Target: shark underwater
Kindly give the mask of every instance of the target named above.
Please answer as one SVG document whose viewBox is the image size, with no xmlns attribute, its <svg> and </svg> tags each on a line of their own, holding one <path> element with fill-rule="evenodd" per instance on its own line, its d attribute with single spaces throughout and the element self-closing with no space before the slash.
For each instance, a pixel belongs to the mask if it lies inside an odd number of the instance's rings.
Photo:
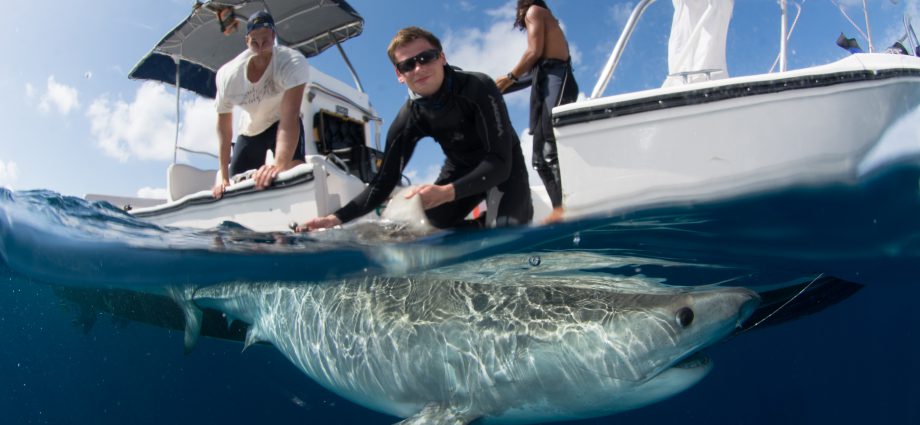
<svg viewBox="0 0 920 425">
<path fill-rule="evenodd" d="M 256 343 L 270 343 L 313 380 L 333 392 L 367 408 L 405 419 L 401 424 L 531 423 L 598 417 L 632 409 L 663 400 L 694 385 L 708 373 L 712 363 L 698 351 L 727 337 L 756 311 L 760 298 L 753 290 L 737 287 L 673 287 L 657 284 L 601 284 L 567 276 L 524 283 L 465 282 L 424 277 L 371 277 L 312 284 L 282 283 L 234 283 L 173 290 L 172 316 L 179 310 L 185 317 L 186 346 L 192 347 L 200 334 L 230 339 L 242 338 L 247 346 Z M 78 291 L 101 291 L 61 287 L 58 294 L 75 301 Z M 117 302 L 110 296 L 96 305 L 111 309 Z M 121 303 L 131 299 L 131 291 L 121 290 Z M 181 320 L 155 324 L 175 328 Z M 163 296 L 136 294 L 161 301 Z M 120 313 L 141 311 L 131 306 Z"/>
<path fill-rule="evenodd" d="M 334 393 L 373 410 L 403 418 L 403 424 L 534 423 L 605 416 L 664 400 L 698 383 L 711 368 L 711 362 L 699 351 L 726 338 L 753 317 L 775 318 L 776 307 L 764 316 L 757 305 L 774 305 L 778 300 L 741 287 L 676 287 L 638 278 L 615 279 L 604 275 L 543 274 L 539 276 L 513 271 L 481 280 L 458 279 L 449 274 L 425 274 L 406 277 L 373 276 L 321 282 L 235 282 L 204 286 L 171 287 L 169 296 L 119 289 L 55 286 L 57 294 L 78 304 L 85 330 L 89 330 L 99 311 L 163 327 L 184 329 L 186 349 L 191 349 L 201 335 L 243 341 L 247 347 L 258 342 L 273 345 L 306 375 Z M 794 299 L 801 293 L 787 287 L 781 299 Z M 565 263 L 585 254 L 573 253 Z"/>
<path fill-rule="evenodd" d="M 230 284 L 196 289 L 185 298 L 186 317 L 195 317 L 200 307 L 210 307 L 250 324 L 245 343 L 267 342 L 278 348 L 289 360 L 322 386 L 356 403 L 387 414 L 407 418 L 402 424 L 466 424 L 478 419 L 483 423 L 532 423 L 601 416 L 642 406 L 668 397 L 697 383 L 708 372 L 708 361 L 691 355 L 727 336 L 755 311 L 759 299 L 755 292 L 742 288 L 681 289 L 634 292 L 582 285 L 576 281 L 548 284 L 510 285 L 403 278 L 373 278 L 317 285 Z"/>
<path fill-rule="evenodd" d="M 677 287 L 648 282 L 609 282 L 603 279 L 560 277 L 531 281 L 522 278 L 508 283 L 468 282 L 422 277 L 371 277 L 314 284 L 280 283 L 235 283 L 195 288 L 177 288 L 171 297 L 121 290 L 54 286 L 55 293 L 81 307 L 81 317 L 96 317 L 98 312 L 168 328 L 185 330 L 187 348 L 193 347 L 200 335 L 244 342 L 271 344 L 314 381 L 339 395 L 368 408 L 404 419 L 400 424 L 533 423 L 597 417 L 637 408 L 671 397 L 701 381 L 713 365 L 700 351 L 742 328 L 780 323 L 824 309 L 853 295 L 862 285 L 830 277 L 758 292 L 739 287 Z"/>
</svg>

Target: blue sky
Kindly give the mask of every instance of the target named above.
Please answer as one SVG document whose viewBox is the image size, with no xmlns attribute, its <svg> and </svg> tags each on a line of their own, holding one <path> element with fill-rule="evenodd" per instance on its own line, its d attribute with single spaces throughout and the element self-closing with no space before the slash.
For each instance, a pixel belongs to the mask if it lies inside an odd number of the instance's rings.
<svg viewBox="0 0 920 425">
<path fill-rule="evenodd" d="M 165 171 L 171 160 L 174 134 L 175 92 L 164 85 L 127 80 L 127 74 L 158 40 L 189 13 L 194 0 L 121 0 L 55 1 L 38 4 L 30 0 L 4 0 L 5 17 L 0 46 L 6 58 L 0 65 L 0 172 L 0 185 L 18 190 L 42 188 L 80 197 L 89 192 L 131 196 L 160 194 L 165 186 Z M 421 25 L 442 38 L 449 63 L 495 76 L 506 73 L 518 59 L 526 43 L 523 34 L 511 29 L 514 0 L 464 0 L 444 2 L 427 0 L 349 0 L 366 21 L 364 34 L 343 44 L 386 128 L 407 96 L 404 86 L 399 85 L 385 54 L 386 44 L 399 27 Z M 590 92 L 635 1 L 587 0 L 549 0 L 549 5 L 564 26 L 573 52 L 577 79 L 584 94 Z M 836 8 L 838 2 L 863 29 L 862 0 L 805 0 L 801 17 L 790 42 L 790 69 L 831 62 L 848 54 L 833 43 L 841 30 L 867 48 L 868 44 Z M 729 71 L 733 76 L 767 72 L 778 50 L 779 16 L 776 0 L 736 0 L 727 49 Z M 666 48 L 672 8 L 669 0 L 660 0 L 651 7 L 637 29 L 606 94 L 658 87 L 667 71 Z M 920 0 L 868 0 L 871 32 L 875 48 L 884 48 L 903 33 L 901 18 L 907 12 L 920 25 Z M 183 123 L 181 138 L 183 145 L 214 151 L 216 147 L 212 101 L 190 95 L 182 97 Z M 422 142 L 408 169 L 415 182 L 429 178 L 440 164 L 439 148 L 432 142 Z M 350 83 L 351 79 L 335 49 L 310 60 L 316 68 Z M 522 134 L 527 128 L 527 93 L 506 97 L 516 130 Z M 216 168 L 216 160 L 205 157 L 186 160 L 202 168 Z"/>
</svg>

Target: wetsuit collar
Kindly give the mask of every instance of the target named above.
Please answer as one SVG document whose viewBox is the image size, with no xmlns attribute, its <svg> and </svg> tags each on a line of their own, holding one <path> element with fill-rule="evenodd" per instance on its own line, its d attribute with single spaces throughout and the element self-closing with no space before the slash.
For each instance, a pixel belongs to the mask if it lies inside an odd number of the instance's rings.
<svg viewBox="0 0 920 425">
<path fill-rule="evenodd" d="M 454 82 L 454 69 L 449 65 L 444 65 L 444 80 L 438 91 L 432 95 L 427 97 L 419 95 L 410 90 L 409 95 L 411 100 L 419 105 L 419 106 L 431 109 L 440 109 L 446 104 Z"/>
</svg>

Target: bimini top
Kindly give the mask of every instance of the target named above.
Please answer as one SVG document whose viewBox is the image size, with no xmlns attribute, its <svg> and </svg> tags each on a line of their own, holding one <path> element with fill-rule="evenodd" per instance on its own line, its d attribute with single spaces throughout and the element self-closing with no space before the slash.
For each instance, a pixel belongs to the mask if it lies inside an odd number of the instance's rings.
<svg viewBox="0 0 920 425">
<path fill-rule="evenodd" d="M 215 75 L 220 66 L 234 58 L 246 48 L 245 41 L 246 21 L 249 16 L 260 10 L 267 10 L 274 18 L 278 43 L 299 50 L 307 57 L 316 55 L 333 45 L 361 34 L 364 22 L 363 18 L 344 0 L 215 0 L 195 4 L 190 15 L 163 38 L 134 68 L 129 74 L 129 78 L 134 79 L 159 81 L 175 86 L 177 77 L 176 67 L 178 62 L 180 71 L 178 78 L 181 87 L 212 99 L 216 94 Z"/>
</svg>

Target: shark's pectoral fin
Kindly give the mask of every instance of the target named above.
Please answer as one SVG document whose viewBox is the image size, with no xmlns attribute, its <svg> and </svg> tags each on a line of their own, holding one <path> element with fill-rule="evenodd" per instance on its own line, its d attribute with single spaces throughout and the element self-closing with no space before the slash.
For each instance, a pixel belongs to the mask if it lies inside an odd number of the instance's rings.
<svg viewBox="0 0 920 425">
<path fill-rule="evenodd" d="M 761 302 L 757 310 L 747 319 L 736 333 L 745 332 L 755 327 L 766 327 L 798 319 L 804 316 L 812 314 L 834 305 L 850 297 L 861 290 L 865 285 L 848 281 L 832 276 L 825 276 L 823 274 L 813 279 L 790 284 L 782 284 L 771 288 L 758 290 L 758 294 L 761 298 Z"/>
<path fill-rule="evenodd" d="M 452 406 L 434 403 L 429 403 L 418 413 L 397 423 L 396 425 L 465 425 L 479 418 L 469 412 L 458 409 Z"/>
<path fill-rule="evenodd" d="M 194 292 L 194 288 L 190 287 L 181 288 L 177 287 L 171 287 L 167 289 L 169 294 L 182 310 L 185 318 L 184 345 L 184 352 L 187 354 L 193 350 L 197 343 L 201 330 L 203 314 L 202 310 L 195 305 L 191 300 Z"/>
<path fill-rule="evenodd" d="M 243 350 L 244 351 L 254 344 L 265 341 L 265 339 L 261 336 L 262 334 L 260 327 L 256 325 L 250 326 L 246 333 Z"/>
</svg>

